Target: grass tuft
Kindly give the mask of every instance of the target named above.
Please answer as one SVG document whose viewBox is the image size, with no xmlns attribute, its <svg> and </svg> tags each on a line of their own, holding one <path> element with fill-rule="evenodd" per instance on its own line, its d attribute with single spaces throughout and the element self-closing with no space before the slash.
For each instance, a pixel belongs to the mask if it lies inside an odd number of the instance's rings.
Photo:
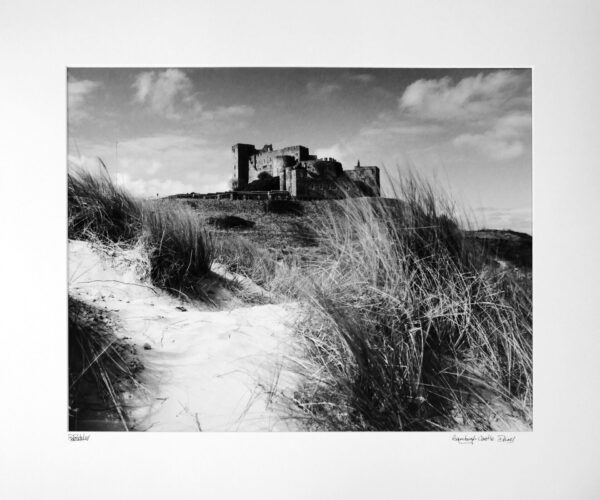
<svg viewBox="0 0 600 500">
<path fill-rule="evenodd" d="M 302 326 L 313 357 L 319 368 L 319 382 L 307 390 L 302 405 L 328 428 L 348 430 L 426 430 L 455 428 L 459 425 L 482 430 L 492 428 L 495 414 L 508 408 L 526 420 L 530 418 L 532 386 L 532 326 L 530 293 L 512 275 L 496 272 L 488 265 L 480 250 L 466 241 L 449 204 L 427 184 L 411 176 L 403 183 L 397 196 L 402 200 L 343 199 L 344 217 L 329 217 L 319 230 L 321 242 L 330 258 L 323 262 L 313 262 L 310 272 L 314 285 L 306 294 L 313 310 Z"/>
<path fill-rule="evenodd" d="M 121 395 L 124 390 L 140 386 L 135 375 L 143 368 L 136 356 L 135 348 L 116 338 L 112 332 L 109 318 L 106 312 L 69 296 L 69 315 L 68 319 L 69 335 L 69 429 L 73 431 L 78 430 L 92 430 L 99 427 L 101 431 L 108 427 L 129 430 L 129 423 Z"/>
<path fill-rule="evenodd" d="M 203 278 L 209 275 L 213 256 L 212 239 L 205 231 L 199 218 L 190 207 L 172 200 L 163 200 L 142 202 L 114 183 L 103 163 L 104 170 L 95 174 L 85 171 L 76 171 L 68 173 L 68 208 L 69 212 L 68 233 L 70 239 L 86 239 L 134 244 L 139 241 L 143 241 L 149 255 L 151 268 L 150 274 L 153 284 L 185 297 L 208 299 L 204 289 L 208 286 Z"/>
<path fill-rule="evenodd" d="M 68 238 L 73 239 L 85 239 L 91 234 L 102 240 L 115 242 L 124 241 L 131 241 L 140 235 L 142 220 L 142 209 L 140 201 L 133 197 L 124 189 L 115 184 L 102 162 L 104 169 L 98 173 L 94 174 L 87 171 L 76 171 L 68 173 Z"/>
<path fill-rule="evenodd" d="M 166 200 L 149 203 L 145 206 L 143 222 L 144 232 L 144 240 L 148 249 L 151 268 L 151 280 L 156 286 L 177 292 L 181 292 L 189 296 L 204 297 L 204 278 L 209 274 L 213 258 L 213 248 L 211 236 L 205 231 L 199 218 L 192 209 L 175 201 Z"/>
</svg>

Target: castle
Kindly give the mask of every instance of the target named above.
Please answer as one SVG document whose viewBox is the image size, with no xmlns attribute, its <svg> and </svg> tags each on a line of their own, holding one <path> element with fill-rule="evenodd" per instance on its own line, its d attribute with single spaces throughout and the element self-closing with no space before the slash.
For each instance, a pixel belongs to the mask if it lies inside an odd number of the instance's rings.
<svg viewBox="0 0 600 500">
<path fill-rule="evenodd" d="M 309 148 L 302 146 L 291 146 L 275 150 L 271 144 L 257 150 L 254 145 L 238 143 L 232 146 L 233 158 L 233 189 L 239 191 L 264 190 L 266 185 L 268 190 L 277 190 L 288 193 L 292 197 L 302 199 L 338 198 L 345 195 L 358 196 L 380 196 L 380 177 L 379 168 L 375 166 L 360 166 L 360 161 L 353 170 L 343 170 L 341 163 L 332 158 L 322 158 L 309 154 Z"/>
</svg>

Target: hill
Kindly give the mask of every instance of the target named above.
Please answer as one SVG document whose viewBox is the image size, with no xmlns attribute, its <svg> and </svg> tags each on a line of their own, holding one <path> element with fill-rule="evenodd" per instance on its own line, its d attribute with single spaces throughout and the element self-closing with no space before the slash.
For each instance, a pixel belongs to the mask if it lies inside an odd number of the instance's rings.
<svg viewBox="0 0 600 500">
<path fill-rule="evenodd" d="M 108 175 L 100 179 L 84 173 L 69 176 L 70 304 L 85 302 L 85 308 L 70 307 L 71 417 L 76 421 L 85 411 L 89 387 L 97 385 L 99 399 L 117 412 L 123 428 L 166 429 L 180 426 L 182 414 L 187 414 L 185 429 L 271 427 L 271 423 L 294 420 L 308 430 L 506 430 L 532 428 L 532 320 L 531 273 L 507 264 L 506 258 L 521 262 L 526 253 L 525 238 L 510 232 L 466 232 L 460 229 L 444 197 L 412 177 L 402 185 L 401 199 L 355 198 L 333 201 L 138 200 L 113 183 Z M 244 353 L 255 348 L 251 364 Z M 119 358 L 133 363 L 127 371 Z M 250 412 L 254 400 L 260 408 Z"/>
<path fill-rule="evenodd" d="M 317 254 L 319 250 L 319 237 L 315 228 L 329 216 L 344 217 L 344 201 L 323 200 L 311 201 L 301 201 L 275 200 L 271 202 L 258 200 L 226 200 L 179 198 L 180 201 L 192 207 L 206 223 L 217 231 L 239 234 L 251 241 L 269 250 L 277 260 L 294 253 L 301 257 L 312 254 Z M 532 267 L 532 237 L 525 233 L 508 230 L 481 229 L 463 231 L 465 239 L 480 247 L 482 252 L 501 265 L 508 264 L 527 270 Z M 385 198 L 374 199 L 364 198 L 367 202 L 388 207 L 396 207 L 400 218 L 403 205 L 400 200 Z M 237 217 L 237 224 L 232 222 Z"/>
</svg>

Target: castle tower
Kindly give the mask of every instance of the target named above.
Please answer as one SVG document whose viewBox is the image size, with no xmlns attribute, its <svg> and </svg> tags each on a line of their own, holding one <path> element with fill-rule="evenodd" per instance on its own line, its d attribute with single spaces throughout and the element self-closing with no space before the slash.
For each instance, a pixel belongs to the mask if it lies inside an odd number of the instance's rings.
<svg viewBox="0 0 600 500">
<path fill-rule="evenodd" d="M 249 166 L 249 158 L 257 152 L 254 145 L 238 143 L 232 146 L 233 158 L 233 182 L 238 188 L 242 188 L 248 186 Z"/>
<path fill-rule="evenodd" d="M 286 189 L 292 197 L 300 197 L 305 195 L 306 187 L 307 172 L 305 168 L 300 167 L 296 168 L 292 167 L 286 167 Z"/>
<path fill-rule="evenodd" d="M 288 182 L 286 172 L 287 167 L 293 166 L 296 162 L 295 157 L 288 155 L 278 155 L 273 158 L 273 162 L 272 173 L 273 177 L 279 177 L 280 183 L 280 190 L 288 190 Z"/>
</svg>

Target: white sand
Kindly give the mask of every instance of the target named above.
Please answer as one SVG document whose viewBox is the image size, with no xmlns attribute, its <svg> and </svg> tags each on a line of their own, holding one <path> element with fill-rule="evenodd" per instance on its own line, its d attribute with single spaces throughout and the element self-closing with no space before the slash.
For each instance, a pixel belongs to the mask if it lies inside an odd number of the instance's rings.
<svg viewBox="0 0 600 500">
<path fill-rule="evenodd" d="M 295 416 L 289 401 L 301 379 L 295 359 L 299 352 L 291 327 L 298 311 L 293 304 L 245 307 L 223 291 L 221 299 L 227 300 L 230 308 L 216 311 L 198 303 L 191 305 L 150 286 L 144 275 L 146 267 L 141 249 L 104 253 L 81 241 L 70 241 L 69 246 L 69 290 L 73 296 L 111 312 L 120 325 L 116 335 L 137 346 L 139 356 L 145 368 L 139 375 L 144 388 L 129 395 L 129 415 L 135 430 L 172 431 L 273 431 L 301 430 L 301 420 Z"/>
</svg>

